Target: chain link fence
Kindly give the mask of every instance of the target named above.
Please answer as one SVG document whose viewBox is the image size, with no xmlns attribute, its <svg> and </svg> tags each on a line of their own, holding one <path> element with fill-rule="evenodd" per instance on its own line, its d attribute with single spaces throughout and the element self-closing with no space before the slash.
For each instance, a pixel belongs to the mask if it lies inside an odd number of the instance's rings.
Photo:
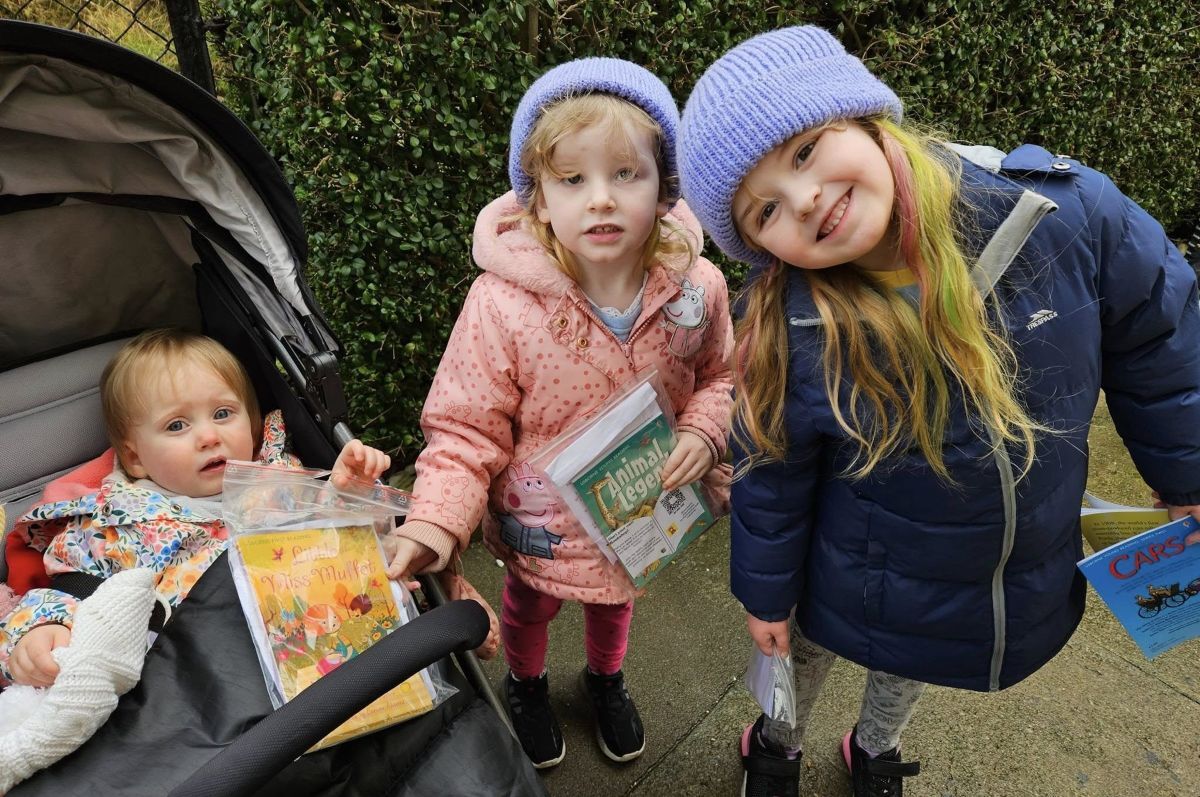
<svg viewBox="0 0 1200 797">
<path fill-rule="evenodd" d="M 39 23 L 75 31 L 117 43 L 182 73 L 211 93 L 213 89 L 213 74 L 205 37 L 206 27 L 200 11 L 199 0 L 0 0 L 0 16 Z"/>
</svg>

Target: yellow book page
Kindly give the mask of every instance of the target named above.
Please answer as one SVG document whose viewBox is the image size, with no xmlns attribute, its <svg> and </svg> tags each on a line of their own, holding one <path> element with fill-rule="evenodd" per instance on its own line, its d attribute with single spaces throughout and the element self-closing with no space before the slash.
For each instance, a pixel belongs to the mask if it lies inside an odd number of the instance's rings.
<svg viewBox="0 0 1200 797">
<path fill-rule="evenodd" d="M 1128 538 L 1169 522 L 1166 509 L 1148 509 L 1127 508 L 1123 509 L 1084 509 L 1081 514 L 1081 525 L 1084 536 L 1094 551 L 1099 551 Z"/>
<path fill-rule="evenodd" d="M 386 727 L 396 723 L 425 713 L 433 707 L 432 699 L 424 681 L 418 673 L 377 699 L 326 736 L 307 752 L 313 752 Z M 314 667 L 299 672 L 297 681 L 301 690 L 321 677 Z"/>
<path fill-rule="evenodd" d="M 334 528 L 316 528 L 238 535 L 235 540 L 254 594 L 284 696 L 288 700 L 323 676 L 399 627 L 404 620 L 392 596 L 376 534 L 370 526 L 345 526 Z M 430 710 L 434 702 L 419 673 L 376 700 L 316 745 L 315 750 L 379 729 Z"/>
</svg>

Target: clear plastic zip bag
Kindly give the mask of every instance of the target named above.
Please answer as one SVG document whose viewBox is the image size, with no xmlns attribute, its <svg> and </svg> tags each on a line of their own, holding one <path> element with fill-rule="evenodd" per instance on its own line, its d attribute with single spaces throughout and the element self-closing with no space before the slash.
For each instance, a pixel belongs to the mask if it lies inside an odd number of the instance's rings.
<svg viewBox="0 0 1200 797">
<path fill-rule="evenodd" d="M 750 663 L 745 676 L 746 687 L 762 708 L 767 718 L 775 722 L 784 724 L 790 729 L 795 730 L 797 723 L 793 664 L 789 654 L 781 654 L 776 648 L 770 656 L 763 653 L 755 646 L 752 651 Z"/>
<path fill-rule="evenodd" d="M 230 531 L 229 561 L 272 704 L 279 707 L 312 683 L 417 616 L 416 604 L 403 585 L 388 579 L 381 536 L 391 531 L 397 516 L 408 514 L 410 495 L 382 484 L 352 480 L 341 490 L 325 479 L 327 471 L 290 469 L 233 461 L 226 464 L 223 501 L 224 519 Z M 428 712 L 455 692 L 435 663 L 392 689 L 321 740 L 312 750 L 324 748 Z"/>
</svg>

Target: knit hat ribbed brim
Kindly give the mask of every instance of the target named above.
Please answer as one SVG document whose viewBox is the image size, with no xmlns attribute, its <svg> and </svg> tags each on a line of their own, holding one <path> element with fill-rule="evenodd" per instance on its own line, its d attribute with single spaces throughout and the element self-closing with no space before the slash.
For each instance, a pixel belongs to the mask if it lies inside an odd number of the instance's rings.
<svg viewBox="0 0 1200 797">
<path fill-rule="evenodd" d="M 551 69 L 535 81 L 522 98 L 514 115 L 510 137 L 508 168 L 511 184 L 522 204 L 527 205 L 533 195 L 534 183 L 521 167 L 521 152 L 536 123 L 547 106 L 566 97 L 591 93 L 603 93 L 615 95 L 641 107 L 663 130 L 663 179 L 677 176 L 676 150 L 679 116 L 677 105 L 667 86 L 658 78 L 643 67 L 621 59 L 595 57 L 567 62 Z M 668 199 L 673 203 L 678 197 L 677 188 Z M 677 185 L 678 180 L 670 179 L 669 185 Z"/>
<path fill-rule="evenodd" d="M 802 25 L 760 34 L 733 48 L 710 66 L 697 83 L 686 104 L 681 121 L 678 146 L 681 192 L 709 235 L 728 256 L 755 265 L 767 265 L 772 256 L 751 249 L 736 231 L 731 212 L 733 197 L 742 180 L 764 155 L 796 134 L 834 120 L 886 114 L 899 121 L 903 108 L 897 96 L 823 28 Z"/>
</svg>

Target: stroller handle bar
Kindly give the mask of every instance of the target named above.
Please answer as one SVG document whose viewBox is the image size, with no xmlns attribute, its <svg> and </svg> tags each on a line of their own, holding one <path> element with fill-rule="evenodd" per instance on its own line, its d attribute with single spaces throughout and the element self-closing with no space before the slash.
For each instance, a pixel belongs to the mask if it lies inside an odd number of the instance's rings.
<svg viewBox="0 0 1200 797">
<path fill-rule="evenodd" d="M 343 422 L 337 422 L 333 428 L 333 433 L 334 441 L 339 450 L 355 438 L 347 424 Z"/>
<path fill-rule="evenodd" d="M 489 619 L 480 605 L 472 600 L 455 600 L 422 614 L 323 677 L 240 736 L 169 793 L 171 797 L 233 797 L 253 794 L 276 774 L 331 731 L 387 691 L 448 654 L 476 648 L 484 642 L 489 630 Z"/>
</svg>

